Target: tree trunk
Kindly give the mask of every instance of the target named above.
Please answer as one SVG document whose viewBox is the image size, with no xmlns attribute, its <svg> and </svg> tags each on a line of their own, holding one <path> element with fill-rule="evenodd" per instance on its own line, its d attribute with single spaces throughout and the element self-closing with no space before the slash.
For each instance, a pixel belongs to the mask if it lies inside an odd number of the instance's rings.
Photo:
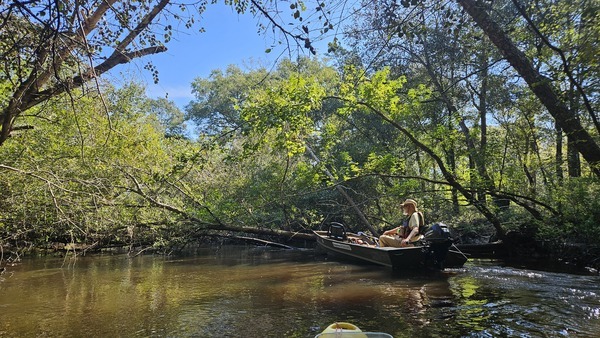
<svg viewBox="0 0 600 338">
<path fill-rule="evenodd" d="M 457 189 L 455 187 L 451 186 L 451 195 L 452 205 L 453 215 L 458 215 L 460 211 L 459 198 Z M 447 155 L 450 168 L 452 172 L 456 172 L 456 168 L 455 153 L 453 148 L 448 149 L 448 155 Z"/>
<path fill-rule="evenodd" d="M 559 97 L 550 82 L 551 80 L 537 72 L 523 52 L 519 50 L 496 22 L 492 20 L 483 8 L 474 0 L 456 0 L 475 21 L 518 73 L 522 76 L 531 89 L 566 134 L 569 140 L 589 164 L 594 174 L 600 178 L 600 147 L 583 127 L 580 122 L 567 107 L 565 103 Z"/>
<path fill-rule="evenodd" d="M 492 179 L 487 175 L 486 157 L 487 149 L 487 120 L 488 104 L 487 104 L 489 64 L 488 59 L 488 54 L 486 48 L 484 47 L 479 56 L 480 62 L 480 67 L 482 70 L 480 75 L 481 79 L 481 85 L 479 95 L 479 100 L 478 109 L 480 121 L 480 130 L 481 134 L 480 139 L 480 148 L 478 152 L 478 166 L 479 174 L 483 179 L 490 180 Z M 478 198 L 482 203 L 486 203 L 486 194 L 480 189 L 478 192 Z M 491 187 L 495 184 L 491 181 L 486 183 L 486 186 Z"/>
<path fill-rule="evenodd" d="M 572 140 L 569 140 L 567 145 L 568 171 L 569 177 L 581 177 L 581 163 L 579 153 L 577 152 L 576 145 Z"/>
<path fill-rule="evenodd" d="M 562 130 L 559 125 L 555 122 L 555 133 L 556 143 L 555 160 L 556 164 L 555 166 L 556 176 L 559 184 L 562 185 L 564 177 L 562 165 L 563 165 L 563 149 L 562 151 L 563 143 L 563 137 Z"/>
<path fill-rule="evenodd" d="M 579 155 L 575 146 L 570 139 L 567 144 L 567 157 L 568 171 L 569 177 L 581 177 L 581 163 Z M 573 115 L 579 120 L 579 114 L 578 116 L 579 108 L 578 101 L 574 86 L 572 84 L 569 91 L 569 96 L 570 110 Z"/>
</svg>

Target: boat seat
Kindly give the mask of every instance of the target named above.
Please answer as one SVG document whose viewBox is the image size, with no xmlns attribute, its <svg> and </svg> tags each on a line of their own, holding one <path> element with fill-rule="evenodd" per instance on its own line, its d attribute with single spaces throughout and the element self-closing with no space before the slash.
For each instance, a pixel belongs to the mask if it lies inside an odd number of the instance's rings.
<svg viewBox="0 0 600 338">
<path fill-rule="evenodd" d="M 338 240 L 342 240 L 342 241 L 347 239 L 347 236 L 345 228 L 343 224 L 336 222 L 331 222 L 328 231 L 328 237 L 334 239 Z"/>
</svg>

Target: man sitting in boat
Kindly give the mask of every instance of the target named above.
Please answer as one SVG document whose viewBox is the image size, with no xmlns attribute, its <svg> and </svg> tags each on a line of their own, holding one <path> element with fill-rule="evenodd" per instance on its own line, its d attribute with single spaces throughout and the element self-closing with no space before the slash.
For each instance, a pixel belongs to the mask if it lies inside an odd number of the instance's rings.
<svg viewBox="0 0 600 338">
<path fill-rule="evenodd" d="M 410 243 L 419 239 L 419 228 L 424 225 L 424 217 L 422 213 L 418 211 L 416 201 L 412 199 L 406 199 L 400 206 L 403 210 L 403 214 L 408 216 L 401 226 L 395 228 L 384 232 L 379 238 L 380 247 L 404 247 L 414 245 Z"/>
</svg>

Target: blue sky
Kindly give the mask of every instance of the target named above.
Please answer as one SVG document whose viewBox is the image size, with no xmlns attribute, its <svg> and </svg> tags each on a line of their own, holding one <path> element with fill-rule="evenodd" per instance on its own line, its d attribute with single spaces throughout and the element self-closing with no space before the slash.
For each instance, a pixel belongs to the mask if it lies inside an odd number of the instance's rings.
<svg viewBox="0 0 600 338">
<path fill-rule="evenodd" d="M 219 3 L 208 5 L 201 22 L 206 31 L 202 33 L 197 32 L 198 26 L 193 29 L 182 28 L 180 33 L 174 33 L 172 39 L 167 45 L 168 51 L 121 66 L 111 72 L 111 80 L 119 82 L 134 78 L 144 83 L 147 87 L 147 93 L 151 98 L 166 97 L 176 103 L 180 108 L 184 108 L 187 103 L 193 99 L 190 85 L 195 78 L 208 76 L 213 69 L 224 69 L 232 63 L 244 69 L 261 65 L 266 66 L 272 65 L 284 50 L 282 46 L 273 46 L 273 36 L 265 36 L 258 33 L 257 23 L 258 19 L 249 14 L 238 15 L 231 7 Z M 155 85 L 150 73 L 142 68 L 150 59 L 159 71 L 159 84 Z M 269 48 L 273 48 L 270 54 L 264 51 Z"/>
</svg>

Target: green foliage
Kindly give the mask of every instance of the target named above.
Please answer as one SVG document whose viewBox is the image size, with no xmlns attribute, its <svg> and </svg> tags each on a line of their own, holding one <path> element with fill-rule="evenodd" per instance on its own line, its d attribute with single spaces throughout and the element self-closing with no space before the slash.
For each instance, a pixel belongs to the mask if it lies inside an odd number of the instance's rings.
<svg viewBox="0 0 600 338">
<path fill-rule="evenodd" d="M 372 153 L 369 154 L 367 162 L 365 164 L 365 169 L 370 172 L 381 173 L 386 173 L 391 175 L 405 171 L 405 165 L 402 160 L 398 158 L 391 154 L 387 154 L 381 155 Z"/>
<path fill-rule="evenodd" d="M 449 225 L 454 235 L 461 238 L 464 242 L 479 243 L 488 243 L 491 239 L 495 239 L 495 230 L 490 226 L 488 221 L 474 208 L 464 208 L 460 214 L 461 215 L 452 215 L 448 213 L 440 215 L 440 219 Z"/>
<path fill-rule="evenodd" d="M 251 99 L 246 101 L 241 107 L 242 119 L 252 126 L 254 133 L 262 134 L 272 129 L 275 133 L 270 141 L 278 148 L 285 149 L 289 157 L 303 153 L 305 148 L 304 139 L 314 131 L 314 123 L 310 116 L 310 112 L 321 108 L 321 104 L 325 91 L 314 78 L 306 78 L 298 74 L 292 74 L 288 80 L 275 87 L 267 88 L 261 91 L 255 91 L 251 93 Z"/>
<path fill-rule="evenodd" d="M 12 234 L 16 243 L 23 239 L 46 242 L 89 242 L 124 241 L 126 228 L 134 224 L 155 222 L 162 212 L 150 211 L 144 206 L 144 200 L 131 192 L 130 175 L 143 171 L 146 175 L 162 171 L 163 165 L 169 165 L 168 144 L 161 129 L 157 129 L 154 117 L 147 110 L 146 100 L 140 98 L 139 87 L 132 86 L 113 91 L 105 102 L 88 97 L 72 101 L 66 96 L 47 105 L 43 120 L 34 115 L 27 117 L 23 120 L 35 128 L 17 134 L 1 149 L 3 164 L 12 169 L 1 169 L 6 173 L 9 184 L 2 206 L 3 220 L 7 226 L 2 232 Z"/>
<path fill-rule="evenodd" d="M 214 70 L 207 79 L 196 78 L 192 83 L 192 92 L 196 98 L 186 108 L 186 118 L 195 122 L 199 127 L 200 131 L 212 134 L 219 133 L 225 130 L 239 128 L 242 124 L 239 111 L 235 107 L 244 101 L 249 91 L 261 85 L 266 85 L 270 82 L 265 69 L 260 69 L 245 73 L 236 66 L 231 65 L 224 72 L 220 70 Z"/>
<path fill-rule="evenodd" d="M 598 198 L 600 191 L 600 185 L 596 180 L 583 178 L 582 179 L 570 180 L 555 193 L 556 202 L 563 216 L 550 223 L 544 229 L 549 237 L 554 238 L 568 237 L 569 241 L 578 243 L 595 244 L 600 233 L 600 201 Z"/>
</svg>

